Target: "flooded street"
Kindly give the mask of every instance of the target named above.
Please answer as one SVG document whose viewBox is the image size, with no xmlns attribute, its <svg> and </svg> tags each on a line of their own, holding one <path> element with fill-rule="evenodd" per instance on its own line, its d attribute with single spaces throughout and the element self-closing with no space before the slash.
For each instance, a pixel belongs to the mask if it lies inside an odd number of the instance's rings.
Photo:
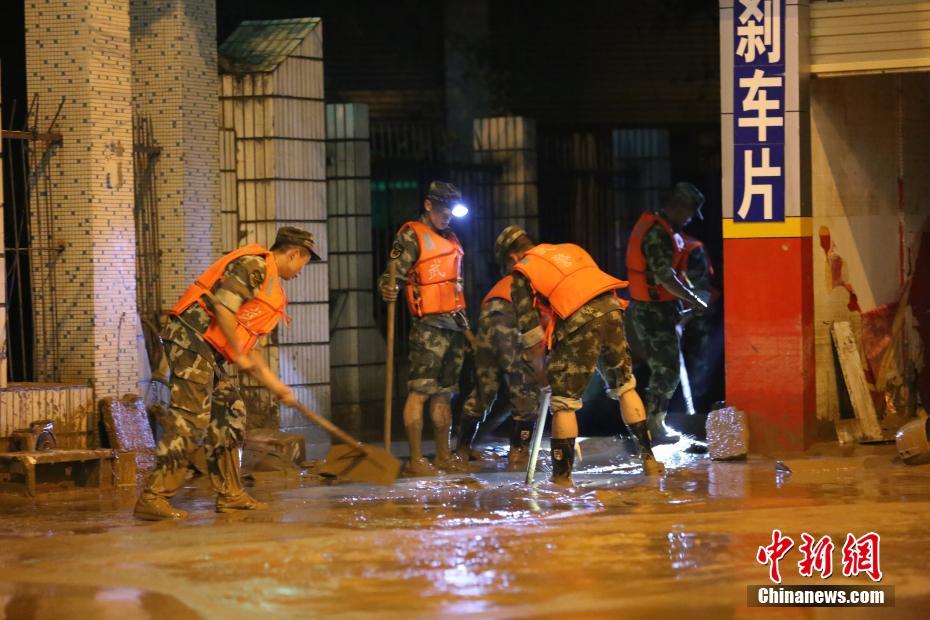
<svg viewBox="0 0 930 620">
<path fill-rule="evenodd" d="M 744 462 L 717 462 L 660 448 L 658 456 L 670 466 L 664 480 L 646 480 L 634 459 L 615 456 L 623 444 L 607 439 L 593 439 L 581 444 L 584 455 L 574 489 L 564 490 L 544 482 L 533 488 L 522 485 L 522 475 L 498 470 L 433 479 L 401 480 L 390 488 L 322 484 L 313 477 L 290 481 L 267 473 L 255 481 L 254 496 L 272 504 L 269 512 L 216 515 L 206 480 L 195 480 L 174 502 L 193 514 L 184 522 L 141 523 L 130 516 L 134 495 L 63 500 L 48 494 L 36 502 L 3 500 L 0 523 L 0 618 L 236 618 L 291 617 L 295 618 L 442 617 L 446 616 L 588 618 L 667 617 L 675 610 L 692 609 L 697 617 L 739 617 L 761 613 L 778 617 L 925 617 L 930 607 L 930 582 L 923 568 L 930 564 L 930 536 L 925 528 L 930 509 L 930 467 L 909 467 L 893 462 L 893 446 L 862 448 L 845 458 L 823 450 L 776 467 L 775 461 L 755 456 Z M 895 586 L 895 609 L 748 609 L 746 585 L 768 583 L 768 568 L 755 562 L 757 547 L 769 544 L 775 527 L 798 541 L 803 531 L 818 537 L 829 534 L 837 544 L 833 585 L 873 583 L 865 576 L 842 578 L 840 549 L 847 533 L 880 533 L 882 584 Z M 780 564 L 785 584 L 821 582 L 798 576 L 796 547 Z"/>
</svg>

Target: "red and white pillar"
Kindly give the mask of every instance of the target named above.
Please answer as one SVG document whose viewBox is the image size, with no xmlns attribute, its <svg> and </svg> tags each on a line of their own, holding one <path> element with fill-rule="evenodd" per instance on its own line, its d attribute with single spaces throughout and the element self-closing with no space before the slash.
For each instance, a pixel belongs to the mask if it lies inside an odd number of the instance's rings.
<svg viewBox="0 0 930 620">
<path fill-rule="evenodd" d="M 813 308 L 809 125 L 807 85 L 807 0 L 720 0 L 722 174 L 725 306 L 725 356 L 728 403 L 749 413 L 752 451 L 803 450 L 813 442 L 816 401 Z"/>
</svg>

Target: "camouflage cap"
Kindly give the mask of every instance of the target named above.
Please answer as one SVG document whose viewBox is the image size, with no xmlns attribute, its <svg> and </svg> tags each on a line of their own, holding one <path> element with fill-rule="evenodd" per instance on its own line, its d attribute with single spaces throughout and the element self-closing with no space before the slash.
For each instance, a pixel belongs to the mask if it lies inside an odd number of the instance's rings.
<svg viewBox="0 0 930 620">
<path fill-rule="evenodd" d="M 432 202 L 440 203 L 444 205 L 455 202 L 460 201 L 462 197 L 461 192 L 452 183 L 441 181 L 431 181 L 426 198 Z"/>
<path fill-rule="evenodd" d="M 300 246 L 305 247 L 311 253 L 311 260 L 322 260 L 320 256 L 315 252 L 315 239 L 313 234 L 306 230 L 292 226 L 286 226 L 279 229 L 276 234 L 275 245 L 282 244 Z"/>
<path fill-rule="evenodd" d="M 521 237 L 527 236 L 527 232 L 519 226 L 515 225 L 510 225 L 503 229 L 496 239 L 494 248 L 495 256 L 499 264 L 503 267 L 505 263 L 511 247 L 515 241 Z"/>
<path fill-rule="evenodd" d="M 671 203 L 678 203 L 683 204 L 692 208 L 699 219 L 703 220 L 703 215 L 701 210 L 705 200 L 704 196 L 700 190 L 693 184 L 686 182 L 677 182 L 673 189 L 669 201 Z"/>
</svg>

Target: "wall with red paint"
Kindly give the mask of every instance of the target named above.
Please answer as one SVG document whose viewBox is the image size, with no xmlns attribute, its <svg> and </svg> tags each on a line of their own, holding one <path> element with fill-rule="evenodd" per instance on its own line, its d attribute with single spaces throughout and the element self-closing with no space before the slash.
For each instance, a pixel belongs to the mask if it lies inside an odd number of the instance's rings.
<svg viewBox="0 0 930 620">
<path fill-rule="evenodd" d="M 838 390 L 828 325 L 834 321 L 850 321 L 855 333 L 860 333 L 862 314 L 898 300 L 904 280 L 911 273 L 923 226 L 930 210 L 930 154 L 926 146 L 930 141 L 930 76 L 925 74 L 883 75 L 813 79 L 810 84 L 813 241 L 812 245 L 813 323 L 816 363 L 817 419 L 831 422 L 839 413 Z"/>
</svg>

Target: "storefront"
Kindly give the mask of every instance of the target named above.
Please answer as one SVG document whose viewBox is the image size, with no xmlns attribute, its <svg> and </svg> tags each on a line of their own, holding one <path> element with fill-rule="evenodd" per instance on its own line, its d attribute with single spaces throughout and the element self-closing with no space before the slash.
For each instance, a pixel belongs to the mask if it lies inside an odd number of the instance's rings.
<svg viewBox="0 0 930 620">
<path fill-rule="evenodd" d="M 891 316 L 905 291 L 912 314 L 897 335 L 912 352 L 902 375 L 913 406 L 920 382 L 920 365 L 915 363 L 921 335 L 917 320 L 926 313 L 928 269 L 919 255 L 930 207 L 930 3 L 899 0 L 795 1 L 787 0 L 721 0 L 721 124 L 723 159 L 724 274 L 726 290 L 726 359 L 728 402 L 749 412 L 754 446 L 757 450 L 804 449 L 816 440 L 833 438 L 834 422 L 841 416 L 843 384 L 837 380 L 830 328 L 833 321 L 848 321 L 863 350 L 880 358 L 882 351 L 870 350 L 871 325 Z M 863 367 L 882 415 L 883 402 L 869 355 L 864 355 Z"/>
</svg>

